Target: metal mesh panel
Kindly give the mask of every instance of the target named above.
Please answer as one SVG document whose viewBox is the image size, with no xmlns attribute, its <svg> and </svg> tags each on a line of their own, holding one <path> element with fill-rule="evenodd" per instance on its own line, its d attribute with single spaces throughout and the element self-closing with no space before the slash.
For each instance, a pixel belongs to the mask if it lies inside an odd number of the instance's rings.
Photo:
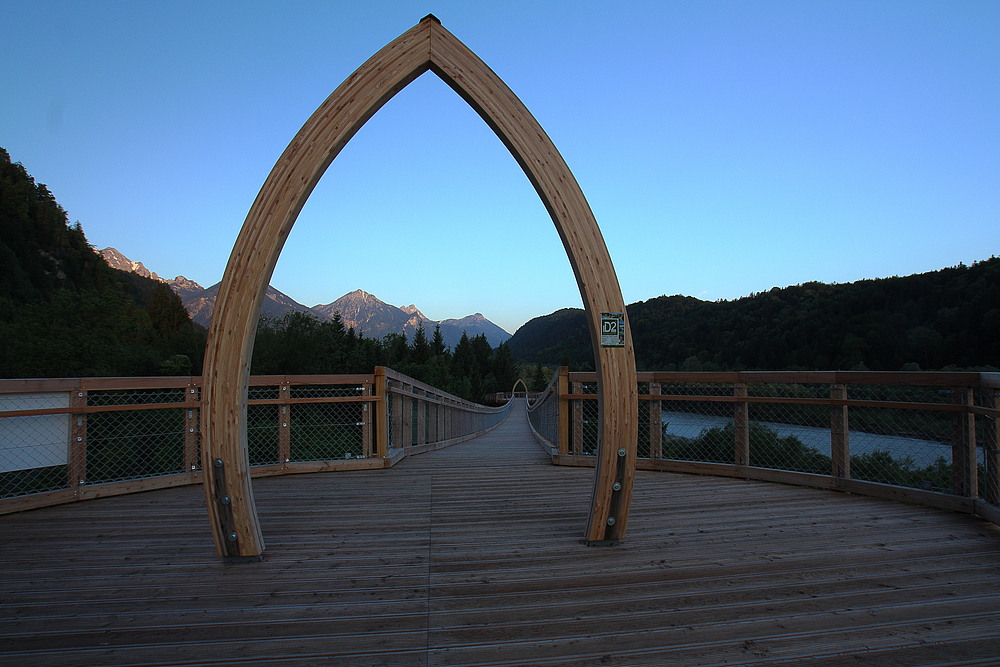
<svg viewBox="0 0 1000 667">
<path fill-rule="evenodd" d="M 386 380 L 386 413 L 387 441 L 390 447 L 399 446 L 399 436 L 397 424 L 398 420 L 399 401 L 399 397 L 390 391 L 396 384 L 391 380 Z"/>
<path fill-rule="evenodd" d="M 701 462 L 734 463 L 734 438 L 732 434 L 733 404 L 719 401 L 675 400 L 660 400 L 663 458 Z M 706 385 L 693 383 L 680 385 L 661 385 L 661 394 L 679 396 L 732 396 L 732 385 Z"/>
<path fill-rule="evenodd" d="M 750 466 L 827 475 L 832 471 L 831 444 L 831 407 L 823 404 L 750 402 L 748 406 Z M 802 400 L 830 398 L 830 386 L 826 384 L 768 384 L 748 386 L 748 397 L 769 397 Z"/>
<path fill-rule="evenodd" d="M 571 436 L 572 450 L 574 454 L 591 456 L 596 454 L 599 437 L 598 426 L 598 404 L 596 400 L 575 400 L 571 402 L 572 418 Z"/>
<path fill-rule="evenodd" d="M 251 466 L 274 464 L 279 463 L 279 429 L 281 408 L 287 407 L 270 404 L 263 405 L 247 405 L 247 442 L 249 461 Z"/>
<path fill-rule="evenodd" d="M 950 414 L 921 410 L 892 410 L 862 407 L 850 409 L 850 423 L 851 477 L 858 479 L 946 492 L 952 488 L 952 445 L 951 440 L 952 419 Z"/>
<path fill-rule="evenodd" d="M 649 458 L 651 446 L 650 421 L 654 412 L 652 408 L 652 401 L 640 401 L 638 407 L 637 458 Z M 648 393 L 648 387 L 645 388 L 641 386 L 639 390 L 640 394 Z"/>
<path fill-rule="evenodd" d="M 350 384 L 344 385 L 338 384 L 336 385 L 294 385 L 290 387 L 290 397 L 293 399 L 316 398 L 342 398 L 359 397 L 364 395 L 365 389 L 364 385 Z"/>
<path fill-rule="evenodd" d="M 888 402 L 947 404 L 952 403 L 954 391 L 948 387 L 930 386 L 882 385 L 848 385 L 848 398 L 855 400 L 866 400 Z"/>
<path fill-rule="evenodd" d="M 261 400 L 275 400 L 279 399 L 280 387 L 272 385 L 270 386 L 250 386 L 248 389 L 248 401 Z"/>
<path fill-rule="evenodd" d="M 298 404 L 291 406 L 289 423 L 290 435 L 290 460 L 295 461 L 320 461 L 338 459 L 361 458 L 364 450 L 362 441 L 364 417 L 362 403 L 319 403 L 315 404 Z"/>
<path fill-rule="evenodd" d="M 69 442 L 72 416 L 64 414 L 0 418 L 0 444 L 2 448 L 0 459 L 0 498 L 61 489 L 68 487 Z M 39 410 L 67 408 L 70 404 L 70 394 L 66 392 L 47 392 L 41 393 L 0 396 L 0 411 Z"/>
<path fill-rule="evenodd" d="M 154 388 L 152 389 L 138 389 L 103 391 L 92 391 L 87 394 L 87 405 L 91 407 L 106 406 L 122 406 L 159 404 L 177 402 L 185 402 L 185 388 Z"/>
<path fill-rule="evenodd" d="M 185 472 L 184 455 L 184 409 L 169 409 L 123 411 L 90 413 L 87 418 L 86 482 L 90 484 L 160 476 Z"/>
</svg>

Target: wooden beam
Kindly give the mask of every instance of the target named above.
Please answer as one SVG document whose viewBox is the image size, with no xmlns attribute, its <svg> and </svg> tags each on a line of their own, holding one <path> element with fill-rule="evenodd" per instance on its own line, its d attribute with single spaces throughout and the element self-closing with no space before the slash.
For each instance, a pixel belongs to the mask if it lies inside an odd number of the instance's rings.
<svg viewBox="0 0 1000 667">
<path fill-rule="evenodd" d="M 282 382 L 279 386 L 279 397 L 284 404 L 280 405 L 278 409 L 277 422 L 278 443 L 277 462 L 279 466 L 285 466 L 291 461 L 291 433 L 290 428 L 292 416 L 292 409 L 288 402 L 291 397 L 290 384 L 286 382 Z"/>
<path fill-rule="evenodd" d="M 76 413 L 69 416 L 71 424 L 67 472 L 67 480 L 69 487 L 76 490 L 76 498 L 79 499 L 79 490 L 86 483 L 87 471 L 87 415 L 83 413 Z M 70 394 L 70 407 L 82 410 L 87 408 L 87 391 L 79 386 Z"/>
<path fill-rule="evenodd" d="M 961 412 L 953 415 L 952 438 L 952 455 L 953 489 L 955 493 L 962 496 L 973 497 L 977 496 L 977 478 L 978 474 L 975 419 L 975 415 L 968 412 Z M 971 388 L 956 386 L 953 390 L 953 403 L 957 406 L 968 407 L 974 405 L 974 394 Z"/>
<path fill-rule="evenodd" d="M 663 439 L 662 416 L 662 403 L 659 399 L 661 388 L 661 383 L 650 381 L 649 386 L 650 395 L 657 398 L 651 399 L 648 404 L 649 424 L 649 447 L 650 451 L 649 456 L 652 459 L 657 459 L 662 457 L 662 443 Z"/>
<path fill-rule="evenodd" d="M 734 387 L 734 397 L 737 401 L 734 405 L 734 432 L 735 442 L 734 463 L 739 466 L 750 466 L 749 414 L 748 409 L 749 405 L 747 401 L 748 388 L 745 382 L 735 382 Z"/>
<path fill-rule="evenodd" d="M 569 453 L 570 440 L 571 436 L 570 425 L 573 408 L 573 404 L 562 397 L 569 390 L 568 373 L 568 367 L 563 366 L 558 369 L 557 393 L 558 399 L 558 407 L 557 411 L 558 421 L 558 443 L 559 453 L 563 455 Z M 574 443 L 574 452 L 579 445 Z"/>
<path fill-rule="evenodd" d="M 1000 504 L 1000 416 L 985 417 L 983 432 L 984 470 L 984 477 L 981 481 L 979 494 L 981 498 L 995 506 Z M 1000 409 L 1000 391 L 993 389 L 984 389 L 982 393 L 984 402 L 987 408 L 994 410 Z"/>
<path fill-rule="evenodd" d="M 193 474 L 197 471 L 199 442 L 200 407 L 186 407 L 185 411 L 184 430 L 184 444 L 183 463 L 185 471 Z M 200 396 L 200 390 L 195 384 L 189 384 L 186 393 L 186 402 L 199 402 Z"/>
<path fill-rule="evenodd" d="M 844 405 L 832 405 L 831 410 L 831 449 L 832 469 L 831 473 L 834 477 L 851 478 L 850 461 L 849 424 L 848 406 Z M 846 401 L 848 396 L 847 385 L 839 383 L 831 384 L 831 398 L 840 401 Z"/>
</svg>

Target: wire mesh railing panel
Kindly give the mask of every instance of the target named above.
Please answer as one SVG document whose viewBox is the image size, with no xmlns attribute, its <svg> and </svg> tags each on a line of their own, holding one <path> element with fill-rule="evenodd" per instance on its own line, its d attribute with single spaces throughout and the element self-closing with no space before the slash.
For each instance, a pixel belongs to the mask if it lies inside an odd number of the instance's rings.
<svg viewBox="0 0 1000 667">
<path fill-rule="evenodd" d="M 71 415 L 58 413 L 29 416 L 9 417 L 0 420 L 0 498 L 10 497 L 66 488 L 68 484 L 69 441 L 71 436 Z M 0 411 L 58 410 L 68 408 L 70 404 L 70 394 L 66 392 L 44 392 L 27 394 L 0 395 Z"/>
<path fill-rule="evenodd" d="M 950 387 L 933 386 L 887 385 L 870 384 L 850 384 L 848 388 L 848 399 L 887 402 L 948 404 L 953 401 L 954 392 Z"/>
<path fill-rule="evenodd" d="M 365 385 L 351 384 L 311 385 L 292 385 L 289 390 L 290 398 L 295 399 L 318 398 L 350 398 L 364 396 L 365 389 Z"/>
<path fill-rule="evenodd" d="M 97 412 L 88 415 L 86 421 L 86 484 L 94 484 L 161 476 L 185 472 L 184 449 L 185 420 L 183 408 Z"/>
<path fill-rule="evenodd" d="M 297 404 L 292 407 L 289 423 L 290 435 L 290 461 L 320 461 L 340 459 L 360 458 L 364 456 L 364 418 L 363 403 L 339 402 L 337 403 Z"/>
<path fill-rule="evenodd" d="M 829 437 L 826 438 L 824 448 L 822 437 L 810 429 L 823 429 L 829 433 L 831 413 L 829 405 L 810 403 L 814 399 L 829 399 L 831 395 L 830 384 L 769 384 L 751 384 L 747 386 L 747 396 L 759 400 L 748 402 L 748 420 L 759 422 L 783 435 L 793 435 L 804 441 L 807 446 L 829 451 Z M 783 402 L 758 401 L 766 398 L 782 399 Z M 804 427 L 797 430 L 793 427 Z"/>
<path fill-rule="evenodd" d="M 186 398 L 186 390 L 182 388 L 150 388 L 148 389 L 139 389 L 91 391 L 87 394 L 87 404 L 90 407 L 148 405 L 184 402 Z"/>
<path fill-rule="evenodd" d="M 278 400 L 280 397 L 281 386 L 269 385 L 256 386 L 252 385 L 248 387 L 248 401 L 265 400 Z"/>
<path fill-rule="evenodd" d="M 894 410 L 871 407 L 854 407 L 849 412 L 850 432 L 851 476 L 856 479 L 937 491 L 950 492 L 953 486 L 952 473 L 952 414 L 925 410 Z"/>
<path fill-rule="evenodd" d="M 399 405 L 399 396 L 391 392 L 393 385 L 393 380 L 387 380 L 386 385 L 386 390 L 387 394 L 384 408 L 386 412 L 386 440 L 389 447 L 396 447 L 401 445 L 400 441 L 399 424 L 401 420 L 399 413 L 401 409 Z"/>
<path fill-rule="evenodd" d="M 665 396 L 728 397 L 733 395 L 733 384 L 727 383 L 681 382 L 683 383 L 659 382 L 660 394 Z"/>
<path fill-rule="evenodd" d="M 638 409 L 637 458 L 650 458 L 653 435 L 652 428 L 659 429 L 660 437 L 662 439 L 662 424 L 659 420 L 658 401 L 655 409 L 652 401 L 639 401 Z M 645 388 L 640 387 L 640 394 L 649 392 L 648 386 Z"/>
<path fill-rule="evenodd" d="M 247 405 L 247 447 L 250 466 L 270 465 L 280 463 L 279 456 L 279 426 L 287 423 L 287 409 L 283 414 L 281 408 L 287 406 L 280 406 L 275 404 Z"/>
<path fill-rule="evenodd" d="M 662 458 L 701 462 L 734 463 L 733 408 L 732 403 L 690 400 L 660 400 L 662 443 Z M 676 387 L 670 387 L 670 394 L 679 394 Z M 685 388 L 685 395 L 691 396 L 692 388 Z"/>
<path fill-rule="evenodd" d="M 599 438 L 599 422 L 598 405 L 596 400 L 578 400 L 571 401 L 571 445 L 573 454 L 591 456 L 596 455 Z"/>
<path fill-rule="evenodd" d="M 831 414 L 829 405 L 789 403 L 771 403 L 753 402 L 748 404 L 750 466 L 819 474 L 830 474 L 832 469 Z M 830 390 L 828 385 L 813 387 L 805 385 L 779 386 L 772 385 L 761 391 L 752 385 L 748 392 L 751 396 L 762 394 L 775 397 L 808 399 L 819 398 L 829 398 Z"/>
</svg>

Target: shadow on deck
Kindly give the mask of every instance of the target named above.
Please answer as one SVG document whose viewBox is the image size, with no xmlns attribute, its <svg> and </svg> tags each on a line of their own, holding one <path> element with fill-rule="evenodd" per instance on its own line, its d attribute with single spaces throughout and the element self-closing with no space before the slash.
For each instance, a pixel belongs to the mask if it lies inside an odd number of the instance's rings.
<svg viewBox="0 0 1000 667">
<path fill-rule="evenodd" d="M 200 487 L 176 488 L 0 516 L 0 554 L 5 572 L 0 588 L 0 665 L 231 665 L 252 663 L 326 665 L 715 665 L 806 663 L 812 665 L 988 665 L 1000 661 L 1000 528 L 969 516 L 839 493 L 740 480 L 639 471 L 627 539 L 616 548 L 586 548 L 581 542 L 593 470 L 553 467 L 532 439 L 522 412 L 517 409 L 503 426 L 481 438 L 401 462 L 389 470 L 261 478 L 253 481 L 267 548 L 264 563 L 226 566 L 214 553 Z"/>
</svg>

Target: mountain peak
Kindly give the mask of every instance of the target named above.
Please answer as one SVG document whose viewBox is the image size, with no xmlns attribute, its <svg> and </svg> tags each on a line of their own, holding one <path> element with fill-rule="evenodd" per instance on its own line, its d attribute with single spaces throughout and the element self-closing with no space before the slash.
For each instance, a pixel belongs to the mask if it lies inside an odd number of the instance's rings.
<svg viewBox="0 0 1000 667">
<path fill-rule="evenodd" d="M 372 294 L 368 293 L 361 289 L 357 289 L 344 295 L 341 299 L 354 298 L 359 298 L 367 300 L 369 298 L 375 298 Z"/>
<path fill-rule="evenodd" d="M 108 265 L 115 269 L 127 272 L 132 272 L 143 277 L 150 278 L 161 282 L 165 282 L 156 274 L 150 271 L 140 262 L 135 262 L 126 257 L 119 251 L 112 247 L 108 247 L 98 252 Z"/>
<path fill-rule="evenodd" d="M 400 310 L 410 315 L 415 315 L 419 320 L 426 321 L 431 321 L 413 304 L 406 306 L 400 307 Z"/>
</svg>

